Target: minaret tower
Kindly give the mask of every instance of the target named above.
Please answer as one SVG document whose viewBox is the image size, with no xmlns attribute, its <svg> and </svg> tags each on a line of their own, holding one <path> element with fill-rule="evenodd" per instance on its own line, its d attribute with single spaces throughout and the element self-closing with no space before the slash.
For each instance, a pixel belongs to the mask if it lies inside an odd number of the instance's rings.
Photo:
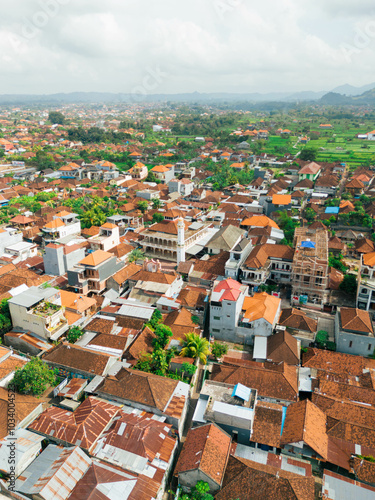
<svg viewBox="0 0 375 500">
<path fill-rule="evenodd" d="M 177 226 L 178 230 L 177 251 L 177 266 L 178 266 L 180 262 L 185 262 L 185 226 L 184 220 L 181 216 L 178 220 Z"/>
</svg>

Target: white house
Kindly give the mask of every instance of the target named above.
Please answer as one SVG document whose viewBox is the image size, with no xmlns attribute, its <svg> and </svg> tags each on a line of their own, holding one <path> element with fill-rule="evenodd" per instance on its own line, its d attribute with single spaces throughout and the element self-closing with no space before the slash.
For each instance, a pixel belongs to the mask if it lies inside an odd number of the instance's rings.
<svg viewBox="0 0 375 500">
<path fill-rule="evenodd" d="M 209 331 L 211 335 L 220 340 L 234 341 L 236 329 L 244 301 L 248 294 L 248 287 L 230 278 L 220 281 L 215 281 L 210 301 L 210 318 Z"/>
<path fill-rule="evenodd" d="M 93 250 L 97 250 L 108 251 L 120 244 L 120 238 L 119 227 L 114 224 L 108 222 L 103 225 L 100 228 L 99 234 L 91 237 L 88 240 Z"/>
<path fill-rule="evenodd" d="M 13 327 L 18 327 L 36 334 L 45 339 L 56 340 L 67 330 L 69 326 L 64 314 L 65 308 L 59 305 L 60 299 L 60 291 L 54 288 L 30 287 L 29 289 L 13 297 L 8 301 Z"/>
<path fill-rule="evenodd" d="M 44 242 L 47 244 L 59 240 L 68 236 L 73 235 L 80 234 L 81 230 L 81 226 L 80 222 L 77 218 L 77 214 L 67 212 L 63 211 L 54 216 L 52 221 L 46 224 L 42 229 Z"/>
</svg>

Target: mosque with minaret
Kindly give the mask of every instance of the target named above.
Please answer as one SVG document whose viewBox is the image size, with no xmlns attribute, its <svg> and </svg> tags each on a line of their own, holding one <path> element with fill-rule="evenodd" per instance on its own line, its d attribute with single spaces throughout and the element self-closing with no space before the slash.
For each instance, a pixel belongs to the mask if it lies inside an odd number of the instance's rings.
<svg viewBox="0 0 375 500">
<path fill-rule="evenodd" d="M 178 264 L 188 259 L 197 254 L 204 245 L 212 236 L 212 223 L 199 221 L 191 222 L 183 218 L 183 213 L 179 210 L 172 209 L 165 212 L 163 221 L 152 225 L 141 233 L 141 238 L 139 242 L 147 256 L 164 260 L 173 261 Z"/>
</svg>

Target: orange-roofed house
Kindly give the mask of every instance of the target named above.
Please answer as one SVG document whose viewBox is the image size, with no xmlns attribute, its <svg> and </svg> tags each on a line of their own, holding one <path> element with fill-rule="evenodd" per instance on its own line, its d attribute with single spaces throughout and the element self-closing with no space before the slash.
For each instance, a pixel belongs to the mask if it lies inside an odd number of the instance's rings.
<svg viewBox="0 0 375 500">
<path fill-rule="evenodd" d="M 181 486 L 191 488 L 200 480 L 202 480 L 208 484 L 211 493 L 217 492 L 221 487 L 230 453 L 231 447 L 231 437 L 215 424 L 208 424 L 202 426 L 190 429 L 178 460 L 174 473 L 178 477 L 178 481 Z"/>
<path fill-rule="evenodd" d="M 272 333 L 277 323 L 281 313 L 281 299 L 277 297 L 270 295 L 265 292 L 255 293 L 253 297 L 246 297 L 242 306 L 242 311 L 239 320 L 239 326 L 246 337 L 255 335 L 260 336 L 270 336 Z"/>
<path fill-rule="evenodd" d="M 66 211 L 62 211 L 53 217 L 53 220 L 49 222 L 42 228 L 44 244 L 47 245 L 50 243 L 60 242 L 60 240 L 69 236 L 79 235 L 81 231 L 81 226 L 80 222 L 77 218 L 77 214 L 73 213 L 70 213 Z"/>
<path fill-rule="evenodd" d="M 215 281 L 210 300 L 210 323 L 209 330 L 211 335 L 218 339 L 233 342 L 239 342 L 237 334 L 237 327 L 244 301 L 248 294 L 248 287 L 231 278 L 220 281 Z"/>
<path fill-rule="evenodd" d="M 264 227 L 262 228 L 264 228 L 269 226 L 275 229 L 280 229 L 276 222 L 264 215 L 254 215 L 253 217 L 247 218 L 241 222 L 241 227 L 247 228 L 247 229 Z"/>
<path fill-rule="evenodd" d="M 375 130 L 372 131 L 367 134 L 367 139 L 370 140 L 375 140 Z"/>
<path fill-rule="evenodd" d="M 268 217 L 274 212 L 288 210 L 290 210 L 292 206 L 292 199 L 290 194 L 273 194 L 272 197 L 267 197 L 265 204 L 265 212 Z"/>
<path fill-rule="evenodd" d="M 375 347 L 375 342 L 374 329 L 372 321 L 372 312 L 355 308 L 342 307 L 337 310 L 335 321 L 335 340 L 338 352 L 357 355 L 367 357 L 373 354 Z"/>
<path fill-rule="evenodd" d="M 83 177 L 84 169 L 77 164 L 72 162 L 58 169 L 59 175 L 61 179 L 82 179 Z"/>
<path fill-rule="evenodd" d="M 162 184 L 167 184 L 174 178 L 175 174 L 174 169 L 174 165 L 170 164 L 168 165 L 158 165 L 152 168 L 151 171 L 155 176 L 158 180 L 160 180 Z"/>
<path fill-rule="evenodd" d="M 140 180 L 147 178 L 148 174 L 148 170 L 146 166 L 142 163 L 138 161 L 129 171 L 133 179 Z"/>
<path fill-rule="evenodd" d="M 299 182 L 305 179 L 310 179 L 308 180 L 314 181 L 317 179 L 321 172 L 321 166 L 318 164 L 314 162 L 310 162 L 300 169 L 298 173 L 299 178 Z"/>
<path fill-rule="evenodd" d="M 122 268 L 124 264 L 122 262 L 118 262 L 116 257 L 111 253 L 101 250 L 96 250 L 88 255 L 78 263 L 78 264 L 68 271 L 68 280 L 69 286 L 74 292 L 84 294 L 82 295 L 93 294 L 100 294 L 105 291 L 108 279 Z"/>
</svg>

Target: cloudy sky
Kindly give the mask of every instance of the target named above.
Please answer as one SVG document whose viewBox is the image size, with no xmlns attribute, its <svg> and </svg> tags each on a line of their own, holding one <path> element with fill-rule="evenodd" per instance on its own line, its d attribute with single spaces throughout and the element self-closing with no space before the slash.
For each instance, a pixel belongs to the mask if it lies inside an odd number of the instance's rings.
<svg viewBox="0 0 375 500">
<path fill-rule="evenodd" d="M 17 0 L 4 6 L 0 19 L 0 93 L 45 93 L 83 91 L 154 93 L 201 92 L 257 92 L 315 90 L 329 90 L 340 84 L 364 85 L 375 81 L 375 0 L 266 0 L 160 0 Z"/>
</svg>

